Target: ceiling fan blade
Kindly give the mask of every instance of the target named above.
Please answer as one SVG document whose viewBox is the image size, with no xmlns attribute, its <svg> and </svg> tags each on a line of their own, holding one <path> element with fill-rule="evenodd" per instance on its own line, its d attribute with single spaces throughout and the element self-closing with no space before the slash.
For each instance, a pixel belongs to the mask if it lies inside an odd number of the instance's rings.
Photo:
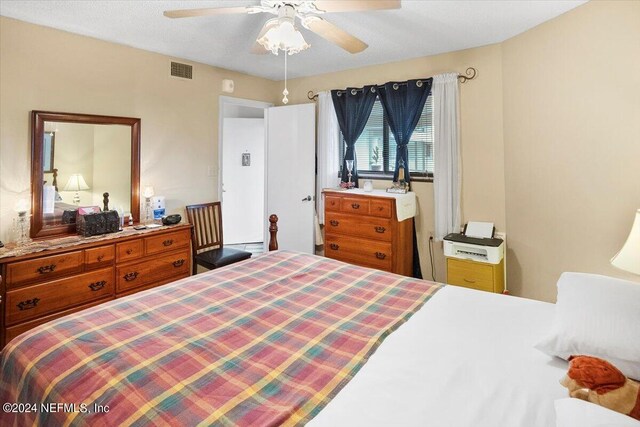
<svg viewBox="0 0 640 427">
<path fill-rule="evenodd" d="M 373 10 L 396 9 L 401 8 L 401 0 L 316 0 L 314 3 L 317 9 L 327 12 L 338 12 L 361 11 Z"/>
<path fill-rule="evenodd" d="M 248 11 L 246 7 L 232 7 L 228 8 L 212 8 L 192 9 L 176 10 L 164 11 L 164 16 L 171 18 L 177 18 L 196 17 L 217 15 L 232 14 L 247 13 Z"/>
<path fill-rule="evenodd" d="M 303 26 L 329 41 L 335 44 L 353 54 L 358 53 L 366 49 L 368 45 L 359 39 L 327 21 L 322 18 L 315 16 L 310 16 L 303 19 Z"/>
</svg>

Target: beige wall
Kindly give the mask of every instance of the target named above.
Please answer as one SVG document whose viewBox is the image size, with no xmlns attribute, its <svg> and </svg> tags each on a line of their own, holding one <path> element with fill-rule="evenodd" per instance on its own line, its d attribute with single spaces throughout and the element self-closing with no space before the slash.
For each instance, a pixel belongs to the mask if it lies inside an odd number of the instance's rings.
<svg viewBox="0 0 640 427">
<path fill-rule="evenodd" d="M 629 232 L 635 211 L 640 207 L 640 1 L 593 1 L 503 43 L 503 85 L 507 231 L 510 241 L 508 278 L 515 294 L 551 301 L 555 298 L 555 283 L 562 271 L 580 271 L 604 274 L 640 281 L 640 277 L 625 273 L 612 267 L 608 261 L 620 248 Z"/>
<path fill-rule="evenodd" d="M 456 71 L 462 72 L 472 65 L 478 70 L 478 76 L 474 80 L 461 85 L 460 90 L 461 114 L 461 132 L 463 188 L 462 205 L 463 221 L 473 220 L 495 222 L 498 230 L 505 231 L 504 168 L 502 129 L 502 87 L 501 50 L 499 44 L 484 47 L 428 57 L 291 80 L 288 84 L 290 103 L 308 102 L 307 91 L 318 91 L 385 82 L 393 80 L 400 81 L 415 78 L 427 77 L 446 72 Z M 431 278 L 428 241 L 434 230 L 433 188 L 431 183 L 417 182 L 412 184 L 418 199 L 420 215 L 415 219 L 422 271 L 425 278 Z M 436 262 L 436 280 L 445 281 L 446 275 L 441 242 L 434 245 Z M 377 188 L 385 188 L 391 184 L 388 180 L 374 183 Z M 282 91 L 282 81 L 278 90 Z"/>
<path fill-rule="evenodd" d="M 170 57 L 1 17 L 0 25 L 0 240 L 8 241 L 15 202 L 20 198 L 30 199 L 30 134 L 29 111 L 43 110 L 137 117 L 142 118 L 141 185 L 154 185 L 157 194 L 166 196 L 168 212 L 180 212 L 185 204 L 217 199 L 217 177 L 218 101 L 222 79 L 229 78 L 236 82 L 233 96 L 272 102 L 277 92 L 275 82 L 201 64 L 194 63 L 193 81 L 170 78 L 169 71 Z M 208 176 L 208 166 L 213 166 L 214 176 Z"/>
</svg>

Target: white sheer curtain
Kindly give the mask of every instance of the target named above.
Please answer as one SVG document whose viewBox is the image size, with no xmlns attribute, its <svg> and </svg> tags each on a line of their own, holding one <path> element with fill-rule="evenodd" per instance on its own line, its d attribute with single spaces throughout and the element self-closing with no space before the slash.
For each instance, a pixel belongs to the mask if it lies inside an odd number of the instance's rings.
<svg viewBox="0 0 640 427">
<path fill-rule="evenodd" d="M 459 126 L 459 90 L 456 72 L 433 76 L 432 96 L 433 100 L 434 143 L 434 193 L 435 215 L 435 239 L 440 240 L 450 232 L 459 232 L 461 217 L 460 203 L 461 185 Z"/>
<path fill-rule="evenodd" d="M 319 223 L 324 225 L 324 201 L 322 197 L 322 189 L 330 187 L 334 188 L 338 186 L 340 180 L 339 175 L 339 127 L 330 91 L 318 93 L 318 113 L 317 136 L 317 161 L 316 202 Z"/>
</svg>

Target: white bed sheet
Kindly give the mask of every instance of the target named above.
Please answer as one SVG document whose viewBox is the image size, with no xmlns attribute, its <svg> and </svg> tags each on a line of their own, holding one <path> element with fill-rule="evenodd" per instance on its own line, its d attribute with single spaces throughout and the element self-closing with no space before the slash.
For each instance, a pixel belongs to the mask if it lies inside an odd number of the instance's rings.
<svg viewBox="0 0 640 427">
<path fill-rule="evenodd" d="M 366 426 L 500 427 L 535 426 L 547 427 L 555 425 L 554 400 L 567 396 L 567 391 L 558 383 L 568 367 L 565 361 L 547 356 L 533 347 L 548 331 L 553 320 L 554 304 L 447 286 L 438 292 L 404 325 L 388 337 L 356 376 L 344 388 L 308 425 L 313 427 Z"/>
</svg>

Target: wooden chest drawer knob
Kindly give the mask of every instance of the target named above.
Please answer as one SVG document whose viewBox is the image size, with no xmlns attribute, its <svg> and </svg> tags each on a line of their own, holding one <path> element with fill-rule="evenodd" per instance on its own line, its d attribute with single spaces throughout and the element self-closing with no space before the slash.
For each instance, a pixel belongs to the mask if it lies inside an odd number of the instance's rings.
<svg viewBox="0 0 640 427">
<path fill-rule="evenodd" d="M 352 203 L 351 206 L 353 209 L 359 209 L 360 207 L 361 206 L 357 203 Z"/>
<path fill-rule="evenodd" d="M 131 254 L 133 253 L 133 250 L 129 248 L 129 249 L 126 250 L 126 254 L 130 255 Z"/>
<path fill-rule="evenodd" d="M 172 263 L 174 267 L 178 268 L 178 267 L 182 266 L 185 262 L 185 260 L 184 259 L 181 259 L 177 260 Z"/>
<path fill-rule="evenodd" d="M 129 282 L 134 280 L 138 277 L 139 273 L 137 272 L 131 272 L 124 275 L 124 279 Z"/>
<path fill-rule="evenodd" d="M 337 226 L 339 225 L 339 221 L 335 220 L 330 220 L 329 224 L 333 226 Z"/>
<path fill-rule="evenodd" d="M 167 239 L 162 242 L 163 246 L 167 247 L 172 245 L 173 244 L 173 240 L 171 239 Z"/>
<path fill-rule="evenodd" d="M 384 207 L 380 206 L 378 206 L 377 209 L 379 211 L 383 211 L 384 209 Z"/>
<path fill-rule="evenodd" d="M 375 254 L 376 258 L 380 259 L 382 260 L 386 258 L 386 254 L 381 252 L 376 252 Z"/>
<path fill-rule="evenodd" d="M 104 259 L 104 255 L 100 255 L 97 257 L 97 261 L 100 262 Z"/>
<path fill-rule="evenodd" d="M 332 243 L 331 242 L 330 247 L 333 250 L 337 250 L 339 249 L 339 245 L 334 243 Z"/>
<path fill-rule="evenodd" d="M 51 265 L 42 266 L 37 269 L 37 271 L 41 274 L 45 274 L 50 273 L 54 271 L 56 267 L 56 264 L 49 264 Z"/>
<path fill-rule="evenodd" d="M 93 291 L 97 291 L 101 290 L 105 286 L 107 282 L 103 280 L 104 281 L 100 281 L 89 284 L 88 287 Z"/>
<path fill-rule="evenodd" d="M 31 309 L 35 308 L 40 300 L 39 298 L 33 298 L 33 299 L 22 301 L 16 305 L 20 311 L 28 310 Z"/>
<path fill-rule="evenodd" d="M 376 226 L 375 229 L 376 232 L 379 233 L 384 233 L 386 230 L 386 228 L 381 226 Z"/>
</svg>

